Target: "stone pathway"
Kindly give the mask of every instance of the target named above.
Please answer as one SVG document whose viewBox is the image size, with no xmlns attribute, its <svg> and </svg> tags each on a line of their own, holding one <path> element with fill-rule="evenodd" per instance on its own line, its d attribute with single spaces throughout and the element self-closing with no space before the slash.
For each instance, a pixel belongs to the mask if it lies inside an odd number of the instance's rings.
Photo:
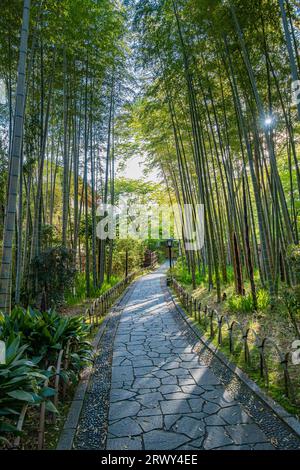
<svg viewBox="0 0 300 470">
<path fill-rule="evenodd" d="M 201 364 L 199 356 L 193 352 L 193 345 L 183 331 L 172 308 L 166 301 L 161 281 L 164 276 L 164 266 L 154 273 L 140 278 L 135 284 L 130 297 L 122 312 L 114 342 L 106 448 L 110 450 L 143 449 L 149 450 L 200 449 L 270 449 L 274 448 L 262 430 L 245 411 L 241 405 L 232 398 L 209 367 Z"/>
</svg>

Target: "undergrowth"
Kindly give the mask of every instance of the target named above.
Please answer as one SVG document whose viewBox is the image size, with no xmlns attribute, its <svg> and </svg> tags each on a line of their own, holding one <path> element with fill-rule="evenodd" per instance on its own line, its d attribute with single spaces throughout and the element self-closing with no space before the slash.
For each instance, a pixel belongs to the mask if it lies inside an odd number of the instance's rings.
<svg viewBox="0 0 300 470">
<path fill-rule="evenodd" d="M 77 304 L 86 300 L 86 282 L 84 273 L 78 273 L 75 278 L 74 287 L 67 292 L 65 296 L 67 306 L 73 306 Z M 91 276 L 90 283 L 90 298 L 95 298 L 100 296 L 120 281 L 121 279 L 120 277 L 112 275 L 108 282 L 107 276 L 102 284 L 101 288 L 95 288 L 93 285 L 93 281 Z"/>
</svg>

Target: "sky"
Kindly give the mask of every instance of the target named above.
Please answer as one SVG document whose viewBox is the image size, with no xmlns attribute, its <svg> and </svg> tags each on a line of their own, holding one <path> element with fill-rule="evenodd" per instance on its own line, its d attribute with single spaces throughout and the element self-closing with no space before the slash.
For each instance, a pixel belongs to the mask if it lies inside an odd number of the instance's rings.
<svg viewBox="0 0 300 470">
<path fill-rule="evenodd" d="M 155 168 L 151 172 L 147 172 L 147 175 L 144 174 L 146 168 L 144 162 L 144 157 L 138 155 L 135 156 L 130 158 L 123 164 L 124 168 L 122 169 L 119 168 L 117 171 L 117 176 L 132 179 L 142 179 L 146 181 L 157 182 L 161 180 Z M 4 81 L 0 80 L 0 104 L 6 104 L 7 100 L 6 101 Z"/>
<path fill-rule="evenodd" d="M 155 167 L 151 173 L 147 172 L 147 175 L 144 174 L 145 168 L 144 160 L 141 156 L 137 155 L 128 159 L 124 165 L 124 169 L 117 169 L 117 177 L 123 177 L 131 179 L 143 179 L 147 181 L 159 182 L 161 178 L 159 176 Z"/>
</svg>

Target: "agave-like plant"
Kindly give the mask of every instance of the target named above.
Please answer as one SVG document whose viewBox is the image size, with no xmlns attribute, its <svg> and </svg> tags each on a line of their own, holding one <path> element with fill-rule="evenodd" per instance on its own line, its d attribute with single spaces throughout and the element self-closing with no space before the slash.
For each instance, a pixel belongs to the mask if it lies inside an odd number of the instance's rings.
<svg viewBox="0 0 300 470">
<path fill-rule="evenodd" d="M 55 394 L 55 390 L 49 387 L 44 387 L 44 383 L 52 373 L 51 371 L 40 371 L 37 367 L 35 361 L 29 360 L 26 356 L 27 345 L 20 345 L 20 335 L 11 340 L 7 340 L 6 347 L 5 363 L 0 364 L 0 440 L 7 442 L 6 435 L 20 435 L 20 429 L 18 429 L 17 424 L 20 414 L 24 409 L 24 405 L 37 405 L 46 400 L 46 404 L 48 411 L 57 412 L 49 398 Z"/>
<path fill-rule="evenodd" d="M 6 339 L 14 335 L 20 335 L 23 344 L 28 344 L 28 353 L 33 357 L 47 358 L 48 362 L 51 362 L 52 357 L 57 355 L 57 350 L 65 348 L 67 344 L 71 342 L 74 346 L 78 346 L 83 342 L 88 347 L 86 340 L 89 332 L 90 326 L 85 323 L 83 318 L 79 317 L 63 317 L 53 310 L 49 310 L 45 312 L 41 312 L 32 308 L 24 309 L 20 307 L 16 307 L 9 315 L 2 315 L 2 320 L 0 317 L 0 338 Z"/>
<path fill-rule="evenodd" d="M 57 361 L 59 351 L 63 349 L 69 353 L 65 357 L 64 364 L 59 373 L 64 382 L 77 382 L 80 370 L 92 359 L 91 346 L 87 339 L 91 327 L 85 323 L 84 318 L 76 317 L 63 317 L 53 310 L 42 312 L 31 308 L 25 309 L 17 307 L 8 315 L 0 313 L 0 339 L 6 341 L 6 363 L 0 365 L 0 440 L 6 439 L 5 434 L 18 436 L 20 432 L 20 419 L 22 420 L 26 411 L 26 406 L 38 405 L 45 401 L 46 410 L 57 413 L 56 408 L 51 400 L 56 393 L 55 389 L 43 384 L 52 382 L 52 376 L 56 373 L 54 367 Z"/>
<path fill-rule="evenodd" d="M 61 375 L 64 380 L 69 380 L 76 381 L 80 370 L 87 362 L 91 361 L 91 344 L 86 340 L 91 327 L 85 323 L 84 318 L 78 317 L 63 317 L 54 310 L 50 310 L 43 312 L 30 308 L 24 309 L 20 307 L 16 307 L 9 315 L 2 315 L 0 319 L 0 339 L 6 340 L 17 335 L 21 338 L 21 343 L 27 345 L 26 354 L 40 367 L 45 369 L 50 365 L 55 365 L 59 349 L 68 349 L 68 370 L 61 371 Z"/>
</svg>

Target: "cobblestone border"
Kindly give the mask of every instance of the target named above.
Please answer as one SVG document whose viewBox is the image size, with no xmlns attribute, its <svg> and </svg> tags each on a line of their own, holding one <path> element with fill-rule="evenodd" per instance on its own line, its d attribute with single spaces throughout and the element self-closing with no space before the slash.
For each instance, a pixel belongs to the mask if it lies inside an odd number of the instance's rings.
<svg viewBox="0 0 300 470">
<path fill-rule="evenodd" d="M 57 445 L 56 450 L 87 449 L 95 448 L 99 450 L 105 448 L 106 436 L 107 417 L 109 401 L 111 366 L 113 349 L 113 340 L 122 311 L 135 286 L 135 281 L 129 286 L 128 286 L 106 316 L 98 331 L 96 336 L 92 343 L 94 351 L 97 355 L 94 366 L 88 368 L 83 371 L 81 380 L 78 385 L 62 431 Z M 99 429 L 94 429 L 95 432 L 90 433 L 90 428 L 94 423 L 86 423 L 87 428 L 79 428 L 79 423 L 82 416 L 89 416 L 90 408 L 86 400 L 89 394 L 94 394 L 93 385 L 93 380 L 94 376 L 102 386 L 102 391 L 98 390 L 99 395 L 96 403 L 93 399 L 94 406 L 100 409 L 102 414 L 97 416 Z M 93 442 L 92 443 L 87 435 L 89 432 Z"/>
<path fill-rule="evenodd" d="M 182 325 L 185 334 L 187 335 L 194 346 L 195 351 L 201 354 L 201 362 L 205 365 L 209 365 L 228 391 L 235 397 L 258 424 L 274 446 L 278 449 L 300 449 L 300 422 L 264 393 L 258 385 L 254 382 L 240 369 L 235 365 L 221 352 L 198 330 L 182 308 L 171 290 L 167 287 L 165 279 L 162 279 L 162 286 L 168 303 Z"/>
</svg>

